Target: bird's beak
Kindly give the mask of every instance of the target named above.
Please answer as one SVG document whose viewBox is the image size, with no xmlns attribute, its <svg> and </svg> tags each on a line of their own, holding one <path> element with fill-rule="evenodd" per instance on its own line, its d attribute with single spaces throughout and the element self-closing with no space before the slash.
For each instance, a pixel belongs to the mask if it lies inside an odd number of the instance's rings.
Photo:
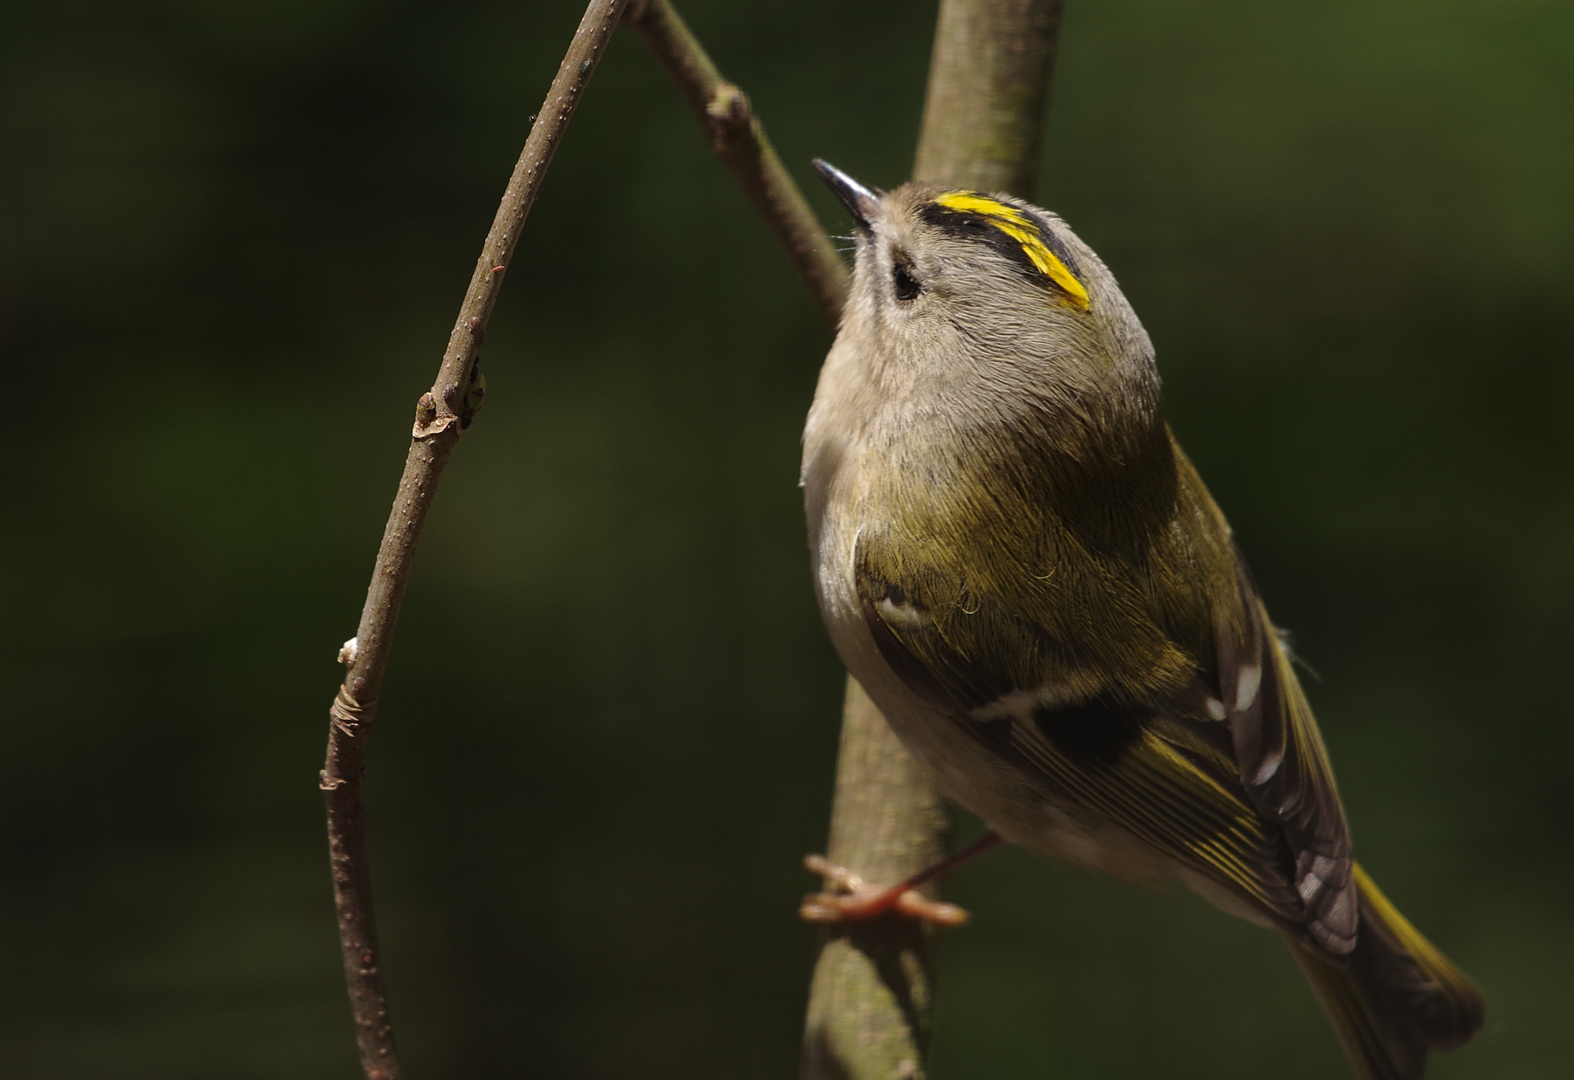
<svg viewBox="0 0 1574 1080">
<path fill-rule="evenodd" d="M 867 231 L 871 230 L 871 218 L 879 201 L 879 195 L 864 186 L 845 173 L 821 159 L 815 158 L 812 163 L 822 179 L 848 210 L 861 230 Z"/>
</svg>

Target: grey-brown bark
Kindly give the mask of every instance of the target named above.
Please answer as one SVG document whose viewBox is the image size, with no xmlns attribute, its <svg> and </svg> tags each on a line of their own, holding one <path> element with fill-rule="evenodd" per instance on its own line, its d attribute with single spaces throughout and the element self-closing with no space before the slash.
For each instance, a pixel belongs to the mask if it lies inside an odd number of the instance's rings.
<svg viewBox="0 0 1574 1080">
<path fill-rule="evenodd" d="M 368 1080 L 398 1080 L 400 1071 L 382 978 L 364 826 L 363 781 L 367 738 L 373 725 L 402 600 L 412 572 L 419 539 L 445 464 L 480 403 L 479 348 L 522 228 L 567 125 L 628 0 L 591 0 L 531 131 L 490 228 L 432 388 L 418 401 L 407 459 L 381 543 L 355 639 L 340 655 L 348 670 L 332 704 L 326 760 L 319 781 L 326 803 L 331 867 L 345 972 L 363 1071 Z"/>
<path fill-rule="evenodd" d="M 920 135 L 913 172 L 915 180 L 1034 197 L 1064 0 L 945 0 L 941 4 Z"/>
<path fill-rule="evenodd" d="M 914 177 L 940 183 L 1032 196 L 1061 11 L 1061 0 L 943 0 Z M 850 928 L 824 931 L 810 994 L 803 1069 L 805 1080 L 863 1080 L 922 1077 L 933 1003 L 933 961 L 927 929 L 898 918 L 884 918 Z M 898 882 L 941 858 L 947 817 L 929 776 L 906 752 L 856 681 L 848 679 L 828 857 L 871 881 Z M 666 0 L 637 1 L 629 16 L 673 74 L 720 154 L 783 244 L 829 322 L 837 322 L 847 275 L 772 149 L 741 91 L 723 79 Z"/>
<path fill-rule="evenodd" d="M 1061 0 L 942 0 L 913 176 L 931 182 L 1032 196 L 1061 12 Z M 804 1080 L 886 1080 L 923 1077 L 935 993 L 930 930 L 889 916 L 864 926 L 823 932 L 806 1019 Z M 918 872 L 941 857 L 947 825 L 942 803 L 927 773 L 906 753 L 860 687 L 849 679 L 827 857 L 869 880 L 892 883 Z"/>
<path fill-rule="evenodd" d="M 671 74 L 699 120 L 715 153 L 723 160 L 788 255 L 826 320 L 834 327 L 839 319 L 849 274 L 822 227 L 772 147 L 743 90 L 725 78 L 667 0 L 632 0 L 626 16 Z"/>
</svg>

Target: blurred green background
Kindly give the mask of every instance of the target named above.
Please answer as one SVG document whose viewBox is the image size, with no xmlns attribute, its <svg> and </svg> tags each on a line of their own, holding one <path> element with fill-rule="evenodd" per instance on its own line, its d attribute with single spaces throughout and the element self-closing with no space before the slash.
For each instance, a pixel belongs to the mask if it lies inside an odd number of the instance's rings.
<svg viewBox="0 0 1574 1080">
<path fill-rule="evenodd" d="M 352 1077 L 355 1052 L 339 969 L 316 781 L 340 642 L 352 635 L 418 394 L 428 385 L 497 198 L 579 12 L 577 3 L 384 0 L 9 0 L 0 6 L 0 354 L 6 381 L 0 596 L 0 1076 L 25 1080 Z M 1547 0 L 1176 5 L 1156 0 L 1069 0 L 1040 192 L 1113 266 L 1158 346 L 1173 424 L 1233 521 L 1277 620 L 1295 631 L 1365 863 L 1407 913 L 1481 982 L 1490 1004 L 1487 1032 L 1434 1069 L 1443 1080 L 1566 1076 L 1574 1050 L 1574 901 L 1568 678 L 1574 629 L 1574 64 L 1574 8 Z M 793 1078 L 813 937 L 792 915 L 825 832 L 842 676 L 813 609 L 795 478 L 799 428 L 829 333 L 640 41 L 620 35 L 599 70 L 529 225 L 486 344 L 489 403 L 449 467 L 409 596 L 370 762 L 370 816 L 389 991 L 410 1077 Z M 1184 897 L 1154 895 L 1006 851 L 957 876 L 948 888 L 976 920 L 943 942 L 935 1077 L 1334 1077 L 1343 1066 L 1308 990 L 1273 938 Z M 819 154 L 876 186 L 904 180 L 921 105 L 934 4 L 690 0 L 682 8 L 728 74 L 745 85 L 797 176 Z M 809 195 L 837 232 L 845 221 L 817 186 Z"/>
</svg>

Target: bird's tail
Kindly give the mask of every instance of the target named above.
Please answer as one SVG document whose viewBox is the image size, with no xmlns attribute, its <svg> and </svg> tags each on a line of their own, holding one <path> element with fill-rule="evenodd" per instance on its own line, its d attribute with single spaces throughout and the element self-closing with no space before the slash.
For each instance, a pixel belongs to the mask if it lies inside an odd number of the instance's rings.
<svg viewBox="0 0 1574 1080">
<path fill-rule="evenodd" d="M 1333 958 L 1286 939 L 1329 1016 L 1359 1080 L 1422 1080 L 1429 1051 L 1451 1049 L 1467 1042 L 1481 1027 L 1484 1015 L 1483 999 L 1471 981 L 1401 915 L 1358 865 L 1354 871 L 1361 906 L 1357 945 L 1348 958 Z"/>
</svg>

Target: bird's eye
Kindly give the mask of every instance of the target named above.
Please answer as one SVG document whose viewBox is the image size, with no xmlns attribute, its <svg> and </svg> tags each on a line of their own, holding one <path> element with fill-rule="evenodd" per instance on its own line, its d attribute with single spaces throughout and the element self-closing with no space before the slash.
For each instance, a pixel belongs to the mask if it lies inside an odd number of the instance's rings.
<svg viewBox="0 0 1574 1080">
<path fill-rule="evenodd" d="M 917 297 L 921 290 L 919 284 L 911 275 L 905 264 L 899 262 L 894 265 L 893 272 L 893 282 L 895 294 L 898 299 L 904 301 L 909 301 Z"/>
</svg>

